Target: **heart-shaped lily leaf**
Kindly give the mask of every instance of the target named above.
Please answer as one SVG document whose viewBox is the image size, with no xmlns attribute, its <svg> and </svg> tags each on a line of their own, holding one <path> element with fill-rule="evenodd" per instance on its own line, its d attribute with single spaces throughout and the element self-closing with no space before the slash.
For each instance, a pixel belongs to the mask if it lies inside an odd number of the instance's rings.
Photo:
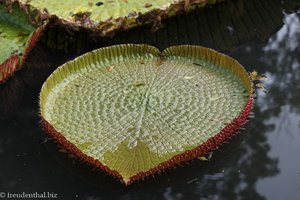
<svg viewBox="0 0 300 200">
<path fill-rule="evenodd" d="M 118 177 L 127 184 L 171 166 L 203 155 L 215 149 L 238 130 L 246 121 L 252 106 L 252 82 L 244 68 L 236 60 L 210 49 L 194 46 L 177 46 L 168 48 L 162 53 L 156 48 L 145 45 L 119 45 L 95 50 L 61 66 L 47 79 L 42 88 L 40 96 L 40 105 L 42 120 L 45 130 L 67 149 L 84 160 Z"/>
<path fill-rule="evenodd" d="M 37 41 L 44 27 L 39 28 L 36 30 L 29 22 L 28 16 L 19 8 L 17 4 L 12 4 L 10 10 L 8 11 L 5 5 L 0 2 L 0 43 L 1 47 L 0 54 L 0 84 L 5 82 L 14 72 L 20 68 L 27 55 L 31 49 Z"/>
</svg>

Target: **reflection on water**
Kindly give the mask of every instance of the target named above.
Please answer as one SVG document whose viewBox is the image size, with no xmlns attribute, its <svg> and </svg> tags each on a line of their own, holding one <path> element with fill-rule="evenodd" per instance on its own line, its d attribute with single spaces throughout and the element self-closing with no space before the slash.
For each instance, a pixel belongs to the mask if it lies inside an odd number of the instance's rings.
<svg viewBox="0 0 300 200">
<path fill-rule="evenodd" d="M 270 150 L 269 155 L 278 157 L 278 167 L 280 171 L 278 175 L 257 181 L 257 191 L 265 192 L 270 199 L 300 199 L 300 162 L 298 153 L 300 149 L 300 84 L 300 17 L 299 13 L 289 15 L 284 18 L 286 25 L 277 34 L 270 38 L 269 42 L 262 50 L 264 55 L 261 58 L 261 72 L 268 74 L 269 80 L 267 84 L 269 93 L 260 97 L 257 104 L 260 107 L 263 123 L 273 128 L 265 133 L 267 137 L 267 141 L 270 145 Z M 278 191 L 272 188 L 280 188 Z"/>
<path fill-rule="evenodd" d="M 220 47 L 223 51 L 230 52 L 232 56 L 239 60 L 249 71 L 255 68 L 259 73 L 266 74 L 269 78 L 266 84 L 268 91 L 267 95 L 259 91 L 254 110 L 255 118 L 250 121 L 245 130 L 215 152 L 211 160 L 207 162 L 196 160 L 182 167 L 177 167 L 155 177 L 155 179 L 150 178 L 126 188 L 104 173 L 83 164 L 79 161 L 58 150 L 56 144 L 42 132 L 39 126 L 38 107 L 38 97 L 39 88 L 22 91 L 25 95 L 20 107 L 11 118 L 0 121 L 0 191 L 21 192 L 36 192 L 48 191 L 57 193 L 63 199 L 190 199 L 287 199 L 291 200 L 300 198 L 300 160 L 297 155 L 300 150 L 300 84 L 300 14 L 293 11 L 290 1 L 275 4 L 273 0 L 267 0 L 260 4 L 254 4 L 255 0 L 233 1 L 239 9 L 247 8 L 245 12 L 249 9 L 250 3 L 260 11 L 262 6 L 266 10 L 266 5 L 271 5 L 273 16 L 278 16 L 269 27 L 270 34 L 259 44 L 249 41 L 242 43 L 242 38 L 229 49 Z M 217 41 L 204 38 L 206 34 L 202 34 L 201 41 Z M 239 12 L 246 25 L 247 17 Z M 259 12 L 258 16 L 265 20 L 263 12 Z M 208 42 L 213 46 L 218 46 L 218 42 Z M 282 9 L 291 14 L 282 15 Z M 21 73 L 24 83 L 27 76 Z M 224 4 L 214 9 L 220 9 Z M 229 28 L 230 33 L 234 30 Z M 49 59 L 48 63 L 54 62 Z"/>
<path fill-rule="evenodd" d="M 249 67 L 260 66 L 256 68 L 261 73 L 267 74 L 269 80 L 266 84 L 268 90 L 268 94 L 260 95 L 256 104 L 259 109 L 255 111 L 256 117 L 251 123 L 257 128 L 256 132 L 260 132 L 265 135 L 269 150 L 268 156 L 277 158 L 278 162 L 277 166 L 279 173 L 273 176 L 259 180 L 256 184 L 256 190 L 268 197 L 268 199 L 300 199 L 300 162 L 298 154 L 300 150 L 300 134 L 299 130 L 300 126 L 300 55 L 300 19 L 299 12 L 285 16 L 284 20 L 286 25 L 272 37 L 270 38 L 268 43 L 263 47 L 249 46 L 236 53 L 235 57 L 241 57 L 245 58 L 241 60 L 242 63 Z M 252 57 L 246 59 L 245 56 L 252 54 L 260 55 L 254 62 Z M 261 120 L 263 127 L 269 127 L 269 129 L 264 131 L 256 124 Z M 280 188 L 275 191 L 274 188 Z"/>
</svg>

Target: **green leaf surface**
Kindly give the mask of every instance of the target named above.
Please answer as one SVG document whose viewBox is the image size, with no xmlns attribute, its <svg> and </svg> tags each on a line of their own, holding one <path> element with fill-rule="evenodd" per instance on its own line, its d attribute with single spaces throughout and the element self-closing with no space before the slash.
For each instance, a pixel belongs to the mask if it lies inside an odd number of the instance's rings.
<svg viewBox="0 0 300 200">
<path fill-rule="evenodd" d="M 195 149 L 220 133 L 222 129 L 240 115 L 251 95 L 252 85 L 247 73 L 235 60 L 209 49 L 195 46 L 181 46 L 168 48 L 162 54 L 154 47 L 143 45 L 122 45 L 101 49 L 88 53 L 58 68 L 48 79 L 44 84 L 40 96 L 40 102 L 41 116 L 58 132 L 59 136 L 54 134 L 61 144 L 68 148 L 67 142 L 76 146 L 68 149 L 74 152 L 80 152 L 85 158 L 92 158 L 106 167 L 110 171 L 117 172 L 125 183 L 130 183 L 137 175 L 146 176 L 148 172 L 157 171 L 165 165 L 170 166 L 182 161 L 173 160 L 174 156 L 181 155 Z M 194 154 L 191 158 L 196 158 L 203 155 Z"/>
<path fill-rule="evenodd" d="M 66 19 L 71 19 L 74 14 L 79 13 L 83 13 L 90 12 L 90 19 L 96 21 L 104 21 L 110 18 L 116 19 L 117 18 L 126 16 L 130 13 L 134 12 L 139 13 L 137 12 L 146 13 L 154 8 L 165 7 L 174 2 L 174 0 L 157 0 L 153 1 L 145 0 L 103 0 L 99 1 L 93 0 L 85 0 L 81 1 L 73 0 L 60 1 L 54 0 L 50 1 L 42 0 L 31 0 L 30 5 L 39 9 L 47 8 L 48 12 L 57 16 Z M 21 2 L 26 2 L 26 0 L 21 0 Z"/>
</svg>

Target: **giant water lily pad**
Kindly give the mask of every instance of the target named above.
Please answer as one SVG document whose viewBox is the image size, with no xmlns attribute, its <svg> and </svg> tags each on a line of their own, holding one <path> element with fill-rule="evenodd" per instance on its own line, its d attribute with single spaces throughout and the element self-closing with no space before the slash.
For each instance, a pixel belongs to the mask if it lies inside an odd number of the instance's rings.
<svg viewBox="0 0 300 200">
<path fill-rule="evenodd" d="M 247 73 L 239 63 L 233 59 L 210 49 L 194 46 L 177 46 L 168 48 L 162 53 L 156 48 L 145 45 L 119 45 L 95 50 L 61 66 L 47 79 L 42 88 L 40 96 L 40 105 L 42 120 L 45 130 L 67 149 L 82 159 L 118 177 L 127 184 L 171 166 L 201 156 L 216 148 L 238 130 L 246 121 L 252 107 L 252 83 Z"/>
<path fill-rule="evenodd" d="M 0 84 L 6 81 L 16 71 L 21 67 L 22 62 L 24 62 L 28 53 L 37 41 L 42 31 L 43 27 L 36 30 L 29 22 L 28 16 L 19 8 L 17 4 L 13 4 L 9 11 L 0 1 L 0 42 L 1 46 L 0 55 Z"/>
<path fill-rule="evenodd" d="M 159 27 L 160 21 L 165 18 L 182 12 L 194 9 L 196 7 L 204 6 L 208 3 L 214 3 L 222 0 L 188 0 L 190 1 L 181 0 L 177 1 L 173 0 L 105 0 L 98 1 L 94 0 L 86 0 L 82 1 L 72 0 L 61 1 L 55 0 L 48 1 L 42 0 L 4 0 L 8 5 L 12 2 L 17 2 L 21 4 L 24 9 L 28 12 L 37 23 L 41 20 L 53 17 L 58 17 L 64 25 L 71 25 L 71 27 L 85 27 L 100 32 L 101 35 L 107 35 L 112 34 L 119 29 L 126 29 L 130 27 L 147 23 L 154 23 L 154 28 Z"/>
</svg>

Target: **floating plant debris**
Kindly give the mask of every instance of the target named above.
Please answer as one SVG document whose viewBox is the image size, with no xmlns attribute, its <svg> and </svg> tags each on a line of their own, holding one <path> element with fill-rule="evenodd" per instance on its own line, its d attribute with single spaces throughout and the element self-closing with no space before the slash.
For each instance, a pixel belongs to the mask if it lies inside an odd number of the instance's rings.
<svg viewBox="0 0 300 200">
<path fill-rule="evenodd" d="M 162 52 L 152 46 L 144 45 L 133 45 L 129 44 L 102 48 L 88 53 L 59 67 L 45 82 L 40 93 L 40 108 L 43 126 L 48 133 L 65 148 L 73 154 L 92 165 L 102 169 L 119 178 L 126 184 L 130 183 L 182 162 L 201 157 L 215 149 L 234 134 L 245 124 L 252 108 L 253 94 L 252 80 L 242 66 L 232 58 L 207 48 L 196 46 L 177 46 L 171 47 Z M 192 74 L 193 78 L 186 80 L 182 78 Z M 114 66 L 112 71 L 107 70 L 110 66 Z"/>
</svg>

